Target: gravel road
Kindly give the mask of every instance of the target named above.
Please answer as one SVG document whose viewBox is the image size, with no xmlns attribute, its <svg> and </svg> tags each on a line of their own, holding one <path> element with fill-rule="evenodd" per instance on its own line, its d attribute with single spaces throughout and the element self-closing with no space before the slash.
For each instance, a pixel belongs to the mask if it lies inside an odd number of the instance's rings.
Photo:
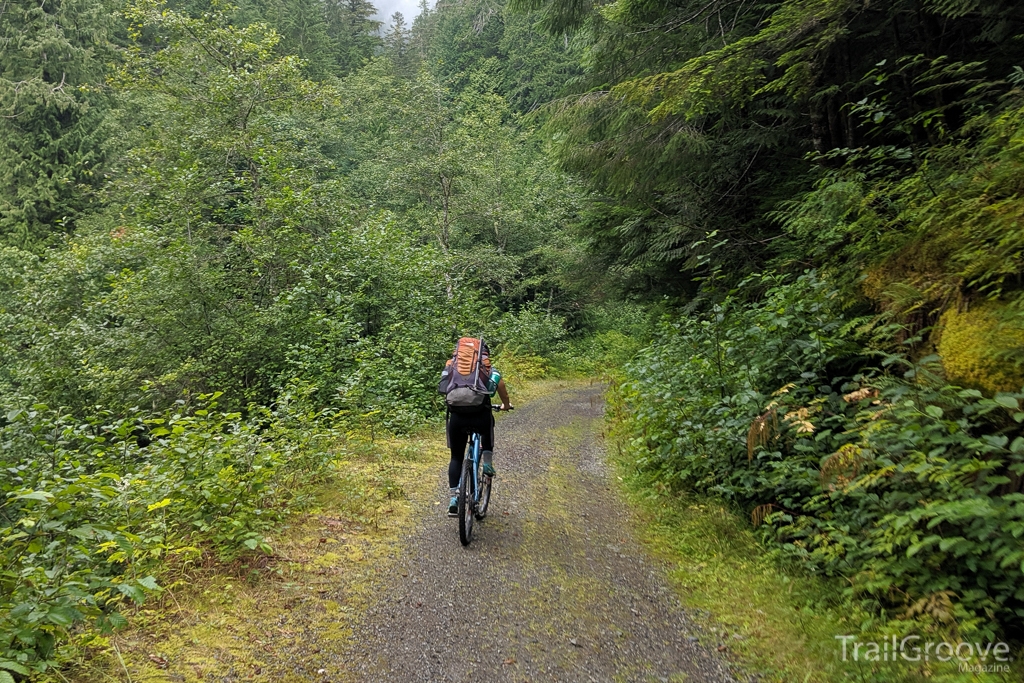
<svg viewBox="0 0 1024 683">
<path fill-rule="evenodd" d="M 477 523 L 473 543 L 466 549 L 459 544 L 456 520 L 446 517 L 446 504 L 430 504 L 403 544 L 403 551 L 356 630 L 341 667 L 357 681 L 642 681 L 733 682 L 724 659 L 697 643 L 698 628 L 691 623 L 670 590 L 657 564 L 646 556 L 630 530 L 627 510 L 611 489 L 600 438 L 603 409 L 601 385 L 560 391 L 499 417 L 494 461 L 498 470 L 488 519 Z M 448 486 L 438 473 L 437 501 L 446 500 Z"/>
</svg>

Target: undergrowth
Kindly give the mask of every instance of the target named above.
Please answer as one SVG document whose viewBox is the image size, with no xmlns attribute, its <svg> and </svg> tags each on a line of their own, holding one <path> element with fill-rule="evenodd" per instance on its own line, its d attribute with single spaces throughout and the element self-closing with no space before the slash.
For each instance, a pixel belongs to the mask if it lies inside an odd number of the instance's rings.
<svg viewBox="0 0 1024 683">
<path fill-rule="evenodd" d="M 330 413 L 313 413 L 285 394 L 274 409 L 254 409 L 249 418 L 217 409 L 218 393 L 181 401 L 167 412 L 149 415 L 137 410 L 121 418 L 99 408 L 86 420 L 37 403 L 9 410 L 0 429 L 0 539 L 0 683 L 41 675 L 76 657 L 81 649 L 128 623 L 126 615 L 163 591 L 167 583 L 201 565 L 249 563 L 274 553 L 266 535 L 290 513 L 308 504 L 310 487 L 326 480 L 331 462 L 343 457 L 352 442 L 344 431 L 333 427 Z"/>
<path fill-rule="evenodd" d="M 366 435 L 350 435 L 345 448 L 327 468 L 323 482 L 308 489 L 309 503 L 301 514 L 292 514 L 266 536 L 272 552 L 227 564 L 195 565 L 175 574 L 159 596 L 132 611 L 129 626 L 97 639 L 86 655 L 62 672 L 68 680 L 85 682 L 102 679 L 164 680 L 169 676 L 195 683 L 229 670 L 257 680 L 300 681 L 322 676 L 345 681 L 344 657 L 354 621 L 378 595 L 377 581 L 388 576 L 395 545 L 417 505 L 423 505 L 433 491 L 447 452 L 433 425 L 412 435 L 371 439 Z M 296 647 L 304 648 L 305 657 L 295 657 Z"/>
<path fill-rule="evenodd" d="M 415 430 L 396 437 L 369 414 L 358 420 L 351 415 L 311 409 L 305 393 L 293 387 L 272 409 L 253 408 L 248 416 L 220 411 L 216 394 L 183 399 L 173 410 L 152 417 L 139 411 L 123 418 L 98 409 L 93 419 L 82 420 L 38 403 L 10 411 L 0 429 L 0 461 L 7 476 L 0 483 L 0 582 L 0 683 L 19 681 L 93 680 L 99 676 L 166 668 L 169 659 L 197 661 L 189 670 L 199 678 L 213 667 L 224 638 L 209 622 L 222 618 L 239 632 L 247 629 L 246 611 L 287 610 L 285 598 L 327 571 L 355 590 L 362 590 L 375 570 L 364 559 L 381 552 L 409 514 L 411 501 L 433 485 L 448 452 L 437 432 L 440 418 L 420 422 Z M 509 389 L 516 404 L 564 387 L 564 380 L 530 380 L 515 362 L 510 363 Z M 239 650 L 238 658 L 267 671 L 271 665 Z M 325 621 L 318 629 L 337 636 L 335 621 Z"/>
<path fill-rule="evenodd" d="M 1021 392 L 991 395 L 949 383 L 935 357 L 914 350 L 912 337 L 901 349 L 873 346 L 872 334 L 892 338 L 876 318 L 849 319 L 833 284 L 812 271 L 796 279 L 770 275 L 750 278 L 739 291 L 714 302 L 706 314 L 667 320 L 654 343 L 629 363 L 615 393 L 625 458 L 653 485 L 675 495 L 710 496 L 749 517 L 759 539 L 771 553 L 809 573 L 837 580 L 853 634 L 865 641 L 912 638 L 941 642 L 1001 643 L 1016 650 L 1024 611 L 1024 443 Z"/>
<path fill-rule="evenodd" d="M 622 492 L 637 514 L 641 538 L 651 553 L 667 565 L 669 579 L 688 612 L 702 627 L 701 643 L 726 654 L 737 668 L 757 675 L 759 680 L 781 683 L 851 681 L 886 683 L 918 683 L 926 680 L 956 683 L 979 680 L 976 675 L 958 673 L 958 663 L 918 665 L 899 662 L 852 661 L 852 653 L 843 661 L 840 636 L 857 635 L 863 627 L 862 615 L 850 609 L 840 582 L 809 574 L 804 566 L 783 557 L 766 545 L 735 506 L 711 496 L 674 491 L 656 476 L 637 467 L 624 440 L 622 414 L 614 411 L 620 400 L 611 392 L 610 448 Z M 987 674 L 983 680 L 1016 681 L 1014 675 Z"/>
</svg>

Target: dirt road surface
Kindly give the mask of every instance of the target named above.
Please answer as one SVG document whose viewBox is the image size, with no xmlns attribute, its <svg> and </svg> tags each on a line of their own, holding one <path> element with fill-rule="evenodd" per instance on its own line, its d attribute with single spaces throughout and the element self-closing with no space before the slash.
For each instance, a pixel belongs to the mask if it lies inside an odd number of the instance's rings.
<svg viewBox="0 0 1024 683">
<path fill-rule="evenodd" d="M 602 386 L 565 389 L 498 418 L 495 463 L 497 469 L 489 517 L 476 525 L 473 543 L 464 549 L 458 539 L 457 520 L 446 517 L 447 483 L 438 472 L 437 499 L 411 528 L 400 555 L 378 588 L 373 603 L 356 627 L 340 667 L 356 681 L 476 681 L 656 681 L 717 682 L 734 681 L 723 658 L 699 644 L 697 632 L 669 588 L 658 565 L 647 557 L 633 535 L 628 510 L 614 493 L 600 438 L 603 421 Z"/>
</svg>

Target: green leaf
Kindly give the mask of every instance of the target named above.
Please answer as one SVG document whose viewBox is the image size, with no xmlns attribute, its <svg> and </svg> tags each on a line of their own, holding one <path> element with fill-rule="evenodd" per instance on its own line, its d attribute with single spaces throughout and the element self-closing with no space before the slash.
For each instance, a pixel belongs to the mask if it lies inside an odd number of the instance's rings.
<svg viewBox="0 0 1024 683">
<path fill-rule="evenodd" d="M 45 491 L 34 491 L 27 493 L 14 496 L 14 500 L 30 500 L 47 501 L 53 498 L 53 494 Z"/>
<path fill-rule="evenodd" d="M 0 670 L 0 683 L 16 683 L 14 678 L 6 671 Z M 0 663 L 0 666 L 2 666 L 2 663 Z"/>
<path fill-rule="evenodd" d="M 1019 404 L 1017 399 L 1011 395 L 1007 394 L 997 394 L 994 398 L 995 402 L 1002 406 L 1015 411 L 1019 411 Z"/>
<path fill-rule="evenodd" d="M 47 615 L 47 619 L 52 623 L 67 628 L 77 621 L 82 620 L 82 614 L 73 608 L 67 607 L 55 607 L 50 609 Z"/>
<path fill-rule="evenodd" d="M 925 412 L 930 416 L 937 419 L 943 417 L 943 410 L 939 406 L 933 405 L 929 405 L 925 407 Z"/>
<path fill-rule="evenodd" d="M 964 540 L 962 537 L 954 537 L 950 538 L 944 538 L 939 542 L 939 546 L 940 550 L 944 552 L 955 546 L 959 543 Z"/>
<path fill-rule="evenodd" d="M 138 584 L 151 591 L 159 591 L 160 587 L 156 580 L 153 576 L 147 576 L 137 582 Z"/>
<path fill-rule="evenodd" d="M 138 586 L 131 584 L 117 584 L 117 590 L 133 600 L 138 604 L 142 604 L 145 599 L 145 594 Z"/>
<path fill-rule="evenodd" d="M 22 665 L 12 661 L 4 659 L 0 659 L 0 669 L 5 669 L 26 676 L 30 674 L 30 671 Z"/>
<path fill-rule="evenodd" d="M 259 544 L 259 540 L 251 538 L 244 541 L 244 545 L 251 550 L 255 550 Z"/>
<path fill-rule="evenodd" d="M 927 537 L 918 543 L 911 545 L 907 552 L 907 557 L 912 557 L 918 553 L 919 551 L 932 545 L 936 542 L 942 540 L 940 536 L 934 534 Z"/>
</svg>

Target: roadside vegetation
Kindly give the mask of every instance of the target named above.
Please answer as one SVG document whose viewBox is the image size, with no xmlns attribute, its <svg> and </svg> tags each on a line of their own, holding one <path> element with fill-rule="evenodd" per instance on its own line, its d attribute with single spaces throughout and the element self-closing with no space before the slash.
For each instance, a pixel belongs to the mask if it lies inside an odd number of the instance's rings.
<svg viewBox="0 0 1024 683">
<path fill-rule="evenodd" d="M 658 475 L 657 480 L 677 490 L 710 493 L 746 511 L 764 536 L 778 543 L 778 551 L 825 575 L 845 578 L 845 593 L 862 629 L 902 637 L 919 628 L 992 640 L 1017 621 L 1017 573 L 1024 558 L 1017 477 L 1024 439 L 1014 434 L 1022 417 L 1019 393 L 998 393 L 993 397 L 943 381 L 935 359 L 922 358 L 914 364 L 901 355 L 876 356 L 879 368 L 874 370 L 853 326 L 836 314 L 836 292 L 812 274 L 788 284 L 767 283 L 765 298 L 751 305 L 723 299 L 711 320 L 691 317 L 668 325 L 656 343 L 629 365 L 621 396 L 630 417 L 629 443 L 639 468 Z M 653 372 L 672 363 L 675 372 L 659 380 L 656 394 L 647 392 Z"/>
<path fill-rule="evenodd" d="M 143 605 L 128 604 L 129 625 L 85 643 L 62 673 L 71 681 L 120 680 L 159 680 L 171 672 L 197 682 L 231 669 L 248 680 L 310 680 L 329 670 L 332 677 L 345 675 L 339 663 L 354 624 L 392 570 L 397 541 L 412 527 L 414 513 L 436 509 L 429 500 L 436 491 L 436 476 L 448 461 L 443 439 L 434 425 L 399 439 L 346 438 L 323 444 L 332 457 L 319 483 L 305 487 L 305 504 L 267 531 L 268 552 L 240 557 L 229 563 L 206 557 L 165 569 L 161 574 L 162 589 Z M 298 647 L 307 655 L 299 665 L 293 655 Z"/>
<path fill-rule="evenodd" d="M 768 681 L 861 681 L 898 682 L 978 680 L 975 674 L 959 672 L 959 663 L 876 662 L 843 660 L 839 636 L 854 636 L 861 642 L 881 642 L 888 636 L 873 609 L 851 607 L 847 584 L 809 573 L 805 562 L 779 550 L 776 539 L 755 529 L 743 508 L 717 495 L 680 493 L 664 482 L 660 473 L 639 468 L 628 442 L 622 404 L 611 406 L 609 447 L 625 500 L 637 511 L 634 523 L 648 551 L 665 565 L 669 579 L 692 618 L 702 628 L 701 643 L 723 653 L 740 669 Z M 1009 674 L 988 673 L 983 680 L 1019 681 L 1012 669 Z"/>
<path fill-rule="evenodd" d="M 152 564 L 160 579 L 160 589 L 141 604 L 124 602 L 125 626 L 104 634 L 89 633 L 65 647 L 61 677 L 83 683 L 99 680 L 160 680 L 171 673 L 196 682 L 229 669 L 251 680 L 298 681 L 324 676 L 350 681 L 352 672 L 345 667 L 354 626 L 395 577 L 395 561 L 402 559 L 402 540 L 419 525 L 421 515 L 443 514 L 438 494 L 438 475 L 446 470 L 449 457 L 440 421 L 433 420 L 402 436 L 331 432 L 321 427 L 313 451 L 321 453 L 319 477 L 300 476 L 292 480 L 301 485 L 292 508 L 263 527 L 265 548 L 256 553 L 243 552 L 230 559 L 196 551 L 182 562 Z M 513 372 L 509 381 L 517 407 L 577 384 L 580 380 L 526 380 Z"/>
</svg>

